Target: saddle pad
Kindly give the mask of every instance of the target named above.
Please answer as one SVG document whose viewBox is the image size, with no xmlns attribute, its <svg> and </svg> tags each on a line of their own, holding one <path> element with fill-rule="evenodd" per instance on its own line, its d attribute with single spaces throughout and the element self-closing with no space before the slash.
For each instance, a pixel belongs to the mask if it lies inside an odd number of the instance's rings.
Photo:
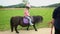
<svg viewBox="0 0 60 34">
<path fill-rule="evenodd" d="M 28 22 L 29 22 L 27 18 L 23 18 L 23 20 L 24 24 L 28 24 Z"/>
</svg>

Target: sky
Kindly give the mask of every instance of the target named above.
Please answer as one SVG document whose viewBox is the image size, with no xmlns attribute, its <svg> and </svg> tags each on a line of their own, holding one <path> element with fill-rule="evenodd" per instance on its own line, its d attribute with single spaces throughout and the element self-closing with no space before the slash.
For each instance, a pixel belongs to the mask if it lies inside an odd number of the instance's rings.
<svg viewBox="0 0 60 34">
<path fill-rule="evenodd" d="M 60 3 L 60 0 L 28 0 L 29 3 L 30 1 L 30 5 L 37 6 L 45 6 L 57 3 Z M 24 0 L 0 0 L 0 5 L 6 6 L 13 5 L 21 3 L 24 3 L 22 1 Z"/>
</svg>

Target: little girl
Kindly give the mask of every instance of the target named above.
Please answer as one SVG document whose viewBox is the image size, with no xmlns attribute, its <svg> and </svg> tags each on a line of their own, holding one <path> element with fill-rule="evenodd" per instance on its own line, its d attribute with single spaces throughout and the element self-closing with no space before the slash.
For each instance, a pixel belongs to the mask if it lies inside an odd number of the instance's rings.
<svg viewBox="0 0 60 34">
<path fill-rule="evenodd" d="M 26 4 L 26 6 L 24 10 L 24 16 L 29 19 L 30 26 L 31 25 L 33 25 L 32 21 L 30 17 L 29 8 L 30 10 L 30 5 L 28 4 Z"/>
</svg>

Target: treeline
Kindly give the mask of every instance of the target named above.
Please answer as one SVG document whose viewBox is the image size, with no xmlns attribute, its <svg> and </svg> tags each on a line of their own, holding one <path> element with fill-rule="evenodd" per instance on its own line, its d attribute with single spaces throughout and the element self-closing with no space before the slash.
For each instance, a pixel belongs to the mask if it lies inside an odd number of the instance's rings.
<svg viewBox="0 0 60 34">
<path fill-rule="evenodd" d="M 21 3 L 19 4 L 8 6 L 1 6 L 0 4 L 0 8 L 25 8 L 25 4 Z M 34 8 L 46 7 L 56 7 L 60 6 L 60 3 L 55 3 L 57 4 L 54 4 L 46 6 L 41 6 L 37 7 L 35 6 L 31 6 Z"/>
</svg>

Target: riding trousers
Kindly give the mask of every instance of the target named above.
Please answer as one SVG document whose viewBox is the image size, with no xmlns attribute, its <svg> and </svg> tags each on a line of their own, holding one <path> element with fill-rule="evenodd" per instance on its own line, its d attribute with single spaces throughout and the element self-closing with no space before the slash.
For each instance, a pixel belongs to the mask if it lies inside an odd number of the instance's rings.
<svg viewBox="0 0 60 34">
<path fill-rule="evenodd" d="M 27 20 L 28 18 L 29 20 L 30 25 L 33 25 L 32 20 L 29 16 L 26 16 Z"/>
</svg>

